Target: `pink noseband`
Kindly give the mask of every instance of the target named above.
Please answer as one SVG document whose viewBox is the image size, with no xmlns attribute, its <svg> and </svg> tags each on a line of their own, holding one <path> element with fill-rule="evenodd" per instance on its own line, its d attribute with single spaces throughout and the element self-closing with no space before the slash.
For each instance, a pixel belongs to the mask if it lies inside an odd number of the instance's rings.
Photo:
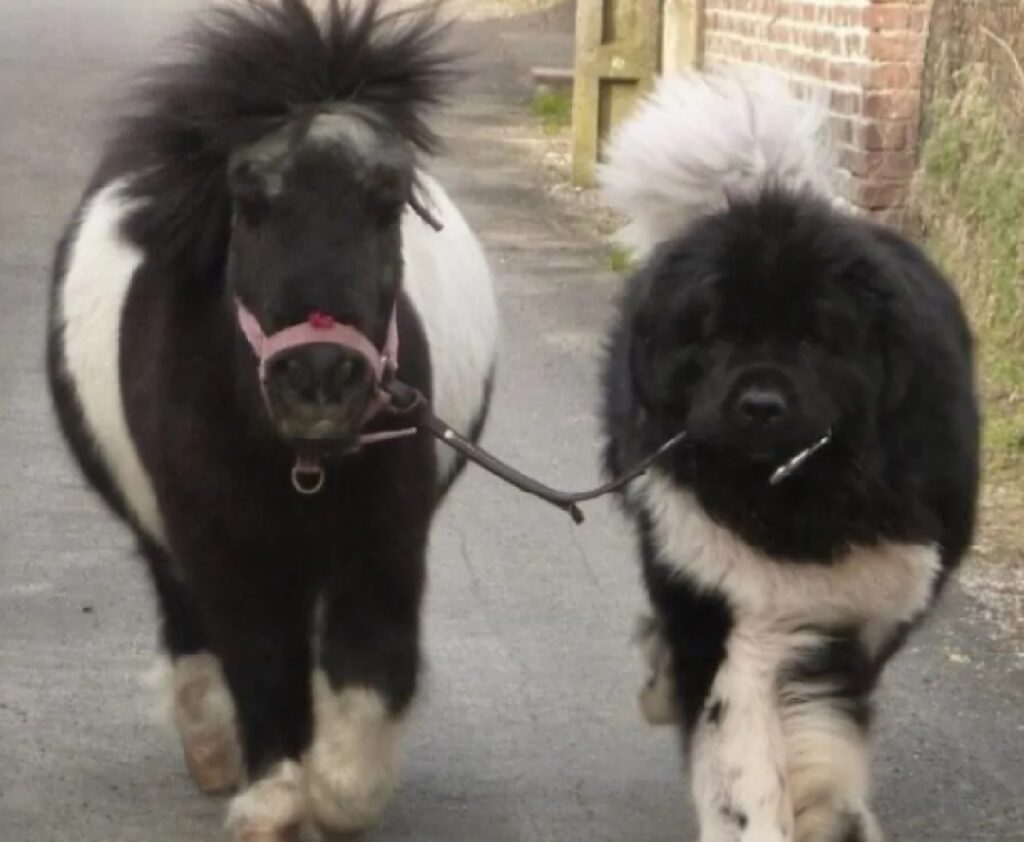
<svg viewBox="0 0 1024 842">
<path fill-rule="evenodd" d="M 238 324 L 258 359 L 260 384 L 266 401 L 266 378 L 268 365 L 275 356 L 287 350 L 313 344 L 333 344 L 355 351 L 365 358 L 374 374 L 375 394 L 361 423 L 368 424 L 391 401 L 383 386 L 396 372 L 398 364 L 399 337 L 397 321 L 397 302 L 392 309 L 384 349 L 380 350 L 360 331 L 353 326 L 337 322 L 331 315 L 317 312 L 310 314 L 306 322 L 287 327 L 267 337 L 256 318 L 240 300 L 236 299 Z M 359 445 L 373 444 L 415 434 L 415 428 L 364 434 L 359 437 Z M 320 470 L 315 462 L 301 457 L 295 469 L 301 473 L 313 474 Z"/>
<path fill-rule="evenodd" d="M 397 324 L 397 304 L 392 310 L 384 349 L 380 351 L 365 335 L 353 326 L 337 322 L 332 316 L 317 312 L 311 313 L 307 322 L 290 326 L 269 336 L 264 333 L 258 321 L 240 300 L 236 300 L 239 325 L 250 344 L 259 361 L 260 384 L 265 383 L 267 366 L 273 357 L 287 350 L 311 344 L 335 344 L 355 351 L 364 357 L 371 367 L 378 385 L 388 376 L 392 375 L 397 368 L 399 338 Z"/>
</svg>

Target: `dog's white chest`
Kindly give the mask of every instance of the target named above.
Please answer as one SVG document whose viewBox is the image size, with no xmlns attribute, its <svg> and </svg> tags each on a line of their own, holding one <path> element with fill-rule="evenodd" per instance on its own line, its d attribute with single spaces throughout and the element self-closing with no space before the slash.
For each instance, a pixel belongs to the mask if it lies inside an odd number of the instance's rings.
<svg viewBox="0 0 1024 842">
<path fill-rule="evenodd" d="M 651 517 L 661 560 L 702 589 L 718 593 L 727 600 L 738 622 L 748 621 L 782 630 L 807 625 L 863 627 L 868 638 L 874 637 L 873 626 L 889 627 L 914 620 L 929 605 L 940 568 L 939 552 L 932 546 L 892 543 L 853 548 L 847 555 L 831 564 L 808 564 L 775 559 L 757 551 L 726 529 L 711 520 L 690 493 L 676 488 L 668 479 L 654 471 L 644 480 L 643 501 Z"/>
</svg>

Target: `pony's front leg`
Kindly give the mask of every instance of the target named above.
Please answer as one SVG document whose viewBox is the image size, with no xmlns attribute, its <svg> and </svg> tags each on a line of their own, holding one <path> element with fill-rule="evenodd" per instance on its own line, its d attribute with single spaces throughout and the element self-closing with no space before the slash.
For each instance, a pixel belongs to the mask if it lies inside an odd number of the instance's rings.
<svg viewBox="0 0 1024 842">
<path fill-rule="evenodd" d="M 336 578 L 327 584 L 319 611 L 318 659 L 312 678 L 314 721 L 313 740 L 304 762 L 312 816 L 328 832 L 351 833 L 374 825 L 397 787 L 403 722 L 415 694 L 419 661 L 419 618 L 424 576 L 424 550 L 422 546 L 386 549 L 378 544 L 364 558 L 347 560 Z"/>
<path fill-rule="evenodd" d="M 244 756 L 247 784 L 229 805 L 228 826 L 236 842 L 285 842 L 295 837 L 308 814 L 301 757 L 310 740 L 310 612 L 307 598 L 283 582 L 276 586 L 262 578 L 257 571 L 250 571 L 250 578 L 238 577 L 222 589 L 215 585 L 202 590 L 216 646 L 235 705 Z"/>
</svg>

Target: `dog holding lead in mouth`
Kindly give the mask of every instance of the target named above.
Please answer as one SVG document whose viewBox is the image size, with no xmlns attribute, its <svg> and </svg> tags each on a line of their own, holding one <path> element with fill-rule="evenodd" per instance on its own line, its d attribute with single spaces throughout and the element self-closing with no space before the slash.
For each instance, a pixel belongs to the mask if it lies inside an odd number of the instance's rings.
<svg viewBox="0 0 1024 842">
<path fill-rule="evenodd" d="M 606 360 L 604 391 L 607 472 L 615 475 L 684 429 L 688 438 L 622 494 L 622 504 L 636 526 L 653 617 L 643 630 L 653 675 L 641 698 L 648 719 L 682 724 L 702 842 L 878 842 L 882 835 L 869 806 L 868 732 L 872 694 L 883 667 L 927 611 L 971 544 L 978 486 L 979 416 L 974 388 L 971 334 L 955 291 L 929 259 L 902 235 L 844 211 L 831 187 L 834 171 L 822 113 L 769 76 L 725 70 L 666 79 L 613 139 L 601 179 L 607 201 L 631 220 L 627 235 L 641 260 L 623 295 Z"/>
</svg>

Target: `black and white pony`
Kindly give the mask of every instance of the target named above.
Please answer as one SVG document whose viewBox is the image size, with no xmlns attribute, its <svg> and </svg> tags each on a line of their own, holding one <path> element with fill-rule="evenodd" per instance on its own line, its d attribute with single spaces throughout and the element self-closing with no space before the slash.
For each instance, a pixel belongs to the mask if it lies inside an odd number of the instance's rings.
<svg viewBox="0 0 1024 842">
<path fill-rule="evenodd" d="M 173 708 L 190 770 L 204 791 L 246 786 L 231 803 L 228 823 L 236 839 L 286 839 L 308 818 L 335 832 L 361 829 L 376 820 L 395 788 L 402 723 L 416 692 L 427 537 L 431 518 L 460 465 L 423 433 L 372 445 L 364 437 L 401 424 L 382 405 L 380 381 L 398 358 L 397 377 L 422 391 L 454 426 L 479 433 L 487 410 L 498 322 L 489 271 L 479 243 L 443 189 L 416 164 L 436 144 L 423 110 L 443 97 L 453 78 L 436 7 L 398 12 L 375 0 L 351 5 L 333 0 L 321 17 L 299 0 L 254 1 L 215 11 L 195 28 L 185 56 L 158 68 L 142 86 L 137 110 L 118 130 L 57 251 L 49 341 L 50 383 L 62 428 L 88 480 L 137 536 L 159 598 L 165 647 L 173 662 Z"/>
</svg>

